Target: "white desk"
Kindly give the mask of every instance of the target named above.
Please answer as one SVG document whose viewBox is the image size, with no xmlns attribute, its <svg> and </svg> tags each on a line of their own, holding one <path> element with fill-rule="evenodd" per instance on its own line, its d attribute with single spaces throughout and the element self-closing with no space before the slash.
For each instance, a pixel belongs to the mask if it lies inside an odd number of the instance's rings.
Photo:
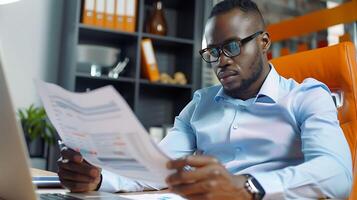
<svg viewBox="0 0 357 200">
<path fill-rule="evenodd" d="M 109 196 L 110 197 L 113 197 L 113 195 L 118 197 L 119 196 L 134 195 L 153 194 L 158 194 L 169 193 L 169 191 L 167 190 L 163 190 L 159 191 L 147 191 L 143 192 L 123 193 L 116 193 L 118 194 L 104 193 L 98 192 L 88 193 L 88 195 L 93 195 L 97 196 L 99 195 L 102 197 L 106 197 L 107 200 Z M 65 194 L 63 193 L 67 193 L 70 191 L 68 189 L 60 188 L 39 188 L 41 189 L 37 189 L 37 193 L 41 194 L 48 193 L 60 193 Z M 54 176 L 58 175 L 56 173 L 42 170 L 31 168 L 31 172 L 32 176 Z"/>
</svg>

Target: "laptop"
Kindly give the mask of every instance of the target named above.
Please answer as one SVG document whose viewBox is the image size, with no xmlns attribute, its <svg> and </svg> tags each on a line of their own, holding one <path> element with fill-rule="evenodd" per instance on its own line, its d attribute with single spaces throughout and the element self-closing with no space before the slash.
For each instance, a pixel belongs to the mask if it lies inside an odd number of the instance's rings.
<svg viewBox="0 0 357 200">
<path fill-rule="evenodd" d="M 28 200 L 49 199 L 53 200 L 60 199 L 93 199 L 91 200 L 100 199 L 112 199 L 124 200 L 128 199 L 114 194 L 99 192 L 93 192 L 80 194 L 68 193 L 63 192 L 62 194 L 37 194 L 41 192 L 36 193 L 36 187 L 33 185 L 30 171 L 29 158 L 22 130 L 17 122 L 13 104 L 12 104 L 3 69 L 3 63 L 1 59 L 1 48 L 0 51 L 0 199 L 9 200 Z"/>
</svg>

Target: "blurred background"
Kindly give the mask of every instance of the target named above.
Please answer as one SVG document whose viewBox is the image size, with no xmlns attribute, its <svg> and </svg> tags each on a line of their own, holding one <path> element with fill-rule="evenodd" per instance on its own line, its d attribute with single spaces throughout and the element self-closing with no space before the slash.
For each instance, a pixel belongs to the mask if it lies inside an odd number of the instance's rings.
<svg viewBox="0 0 357 200">
<path fill-rule="evenodd" d="M 153 139 L 158 142 L 163 138 L 172 125 L 175 117 L 190 100 L 194 91 L 200 88 L 219 84 L 209 66 L 201 60 L 198 51 L 206 46 L 203 36 L 204 25 L 212 8 L 219 0 L 54 0 L 21 0 L 14 3 L 0 5 L 0 46 L 6 74 L 13 100 L 26 137 L 33 167 L 56 171 L 55 162 L 58 157 L 58 149 L 54 143 L 58 137 L 56 132 L 51 129 L 46 129 L 31 135 L 25 125 L 32 122 L 28 114 L 35 113 L 38 118 L 50 124 L 42 112 L 40 102 L 32 79 L 40 79 L 58 84 L 71 91 L 86 92 L 107 85 L 113 85 L 125 99 Z M 268 58 L 274 58 L 307 50 L 329 46 L 345 41 L 350 41 L 357 45 L 357 0 L 256 0 L 266 22 L 268 31 L 271 35 L 273 42 Z"/>
</svg>

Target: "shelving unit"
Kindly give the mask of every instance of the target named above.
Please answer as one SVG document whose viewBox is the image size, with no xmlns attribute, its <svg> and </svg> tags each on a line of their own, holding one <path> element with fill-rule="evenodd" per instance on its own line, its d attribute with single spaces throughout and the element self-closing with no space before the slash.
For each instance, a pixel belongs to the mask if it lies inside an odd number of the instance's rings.
<svg viewBox="0 0 357 200">
<path fill-rule="evenodd" d="M 160 126 L 174 123 L 174 118 L 191 99 L 194 91 L 200 87 L 201 69 L 201 60 L 198 52 L 201 46 L 203 27 L 203 14 L 204 0 L 192 0 L 188 1 L 176 0 L 162 0 L 168 27 L 168 32 L 167 36 L 162 36 L 150 34 L 145 32 L 145 23 L 153 7 L 154 0 L 138 0 L 137 15 L 136 32 L 131 33 L 83 24 L 81 21 L 83 1 L 79 0 L 72 0 L 70 1 L 65 1 L 62 38 L 61 61 L 61 66 L 59 76 L 59 84 L 67 89 L 72 91 L 83 92 L 107 85 L 113 85 L 120 93 L 132 108 L 139 119 L 147 129 L 152 126 Z M 77 65 L 76 49 L 79 44 L 92 44 L 113 47 L 121 49 L 121 57 L 125 56 L 129 57 L 130 61 L 123 74 L 117 79 L 111 78 L 106 75 L 98 77 L 93 77 L 88 73 L 78 72 Z M 152 40 L 158 63 L 159 71 L 172 75 L 179 70 L 184 73 L 188 81 L 188 85 L 178 85 L 149 82 L 141 76 L 141 62 L 140 41 L 145 38 L 149 38 Z"/>
</svg>

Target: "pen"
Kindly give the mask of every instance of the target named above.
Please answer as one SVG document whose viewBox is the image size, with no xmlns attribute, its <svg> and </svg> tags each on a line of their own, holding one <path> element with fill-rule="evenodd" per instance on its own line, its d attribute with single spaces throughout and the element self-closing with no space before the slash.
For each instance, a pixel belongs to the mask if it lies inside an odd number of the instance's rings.
<svg viewBox="0 0 357 200">
<path fill-rule="evenodd" d="M 60 151 L 68 149 L 68 147 L 66 147 L 64 143 L 60 140 L 57 140 L 57 141 Z"/>
<path fill-rule="evenodd" d="M 195 168 L 188 165 L 185 165 L 183 168 L 184 171 L 191 171 L 195 170 Z M 203 153 L 203 151 L 199 150 L 198 150 L 193 154 L 196 155 L 202 155 Z"/>
<path fill-rule="evenodd" d="M 183 167 L 184 171 L 190 172 L 188 171 L 193 171 L 194 169 L 195 168 L 188 165 L 186 165 Z"/>
<path fill-rule="evenodd" d="M 62 151 L 68 149 L 68 146 L 67 148 L 61 140 L 59 140 L 57 141 L 60 151 Z M 67 159 L 63 159 L 62 155 L 59 159 L 59 161 L 61 161 L 63 163 L 67 163 L 70 161 Z"/>
</svg>

